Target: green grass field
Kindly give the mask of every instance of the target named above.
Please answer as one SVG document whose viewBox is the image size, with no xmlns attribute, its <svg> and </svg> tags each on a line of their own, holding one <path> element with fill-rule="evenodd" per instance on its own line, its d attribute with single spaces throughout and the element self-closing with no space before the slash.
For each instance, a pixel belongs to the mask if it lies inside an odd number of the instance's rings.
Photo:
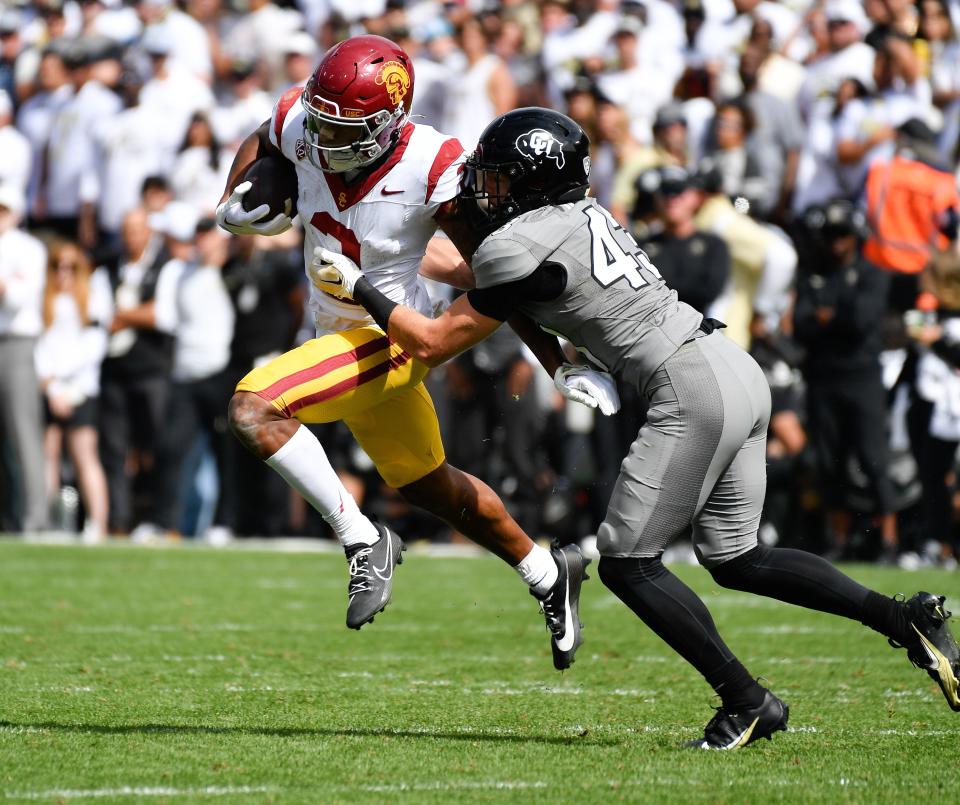
<svg viewBox="0 0 960 805">
<path fill-rule="evenodd" d="M 593 578 L 585 588 L 582 615 L 588 629 L 575 666 L 562 675 L 552 669 L 546 632 L 534 602 L 513 573 L 492 558 L 440 559 L 410 553 L 398 573 L 393 605 L 358 634 L 344 628 L 346 565 L 340 556 L 234 550 L 52 547 L 0 541 L 0 801 L 292 803 L 363 802 L 755 802 L 782 801 L 911 802 L 958 801 L 956 754 L 960 715 L 950 712 L 934 683 L 877 635 L 854 623 L 718 588 L 700 568 L 673 568 L 703 595 L 730 645 L 791 707 L 791 730 L 732 754 L 679 750 L 681 740 L 695 737 L 711 714 L 712 692 Z M 942 590 L 960 610 L 960 575 L 936 571 L 910 573 L 853 565 L 852 575 L 885 593 Z"/>
</svg>

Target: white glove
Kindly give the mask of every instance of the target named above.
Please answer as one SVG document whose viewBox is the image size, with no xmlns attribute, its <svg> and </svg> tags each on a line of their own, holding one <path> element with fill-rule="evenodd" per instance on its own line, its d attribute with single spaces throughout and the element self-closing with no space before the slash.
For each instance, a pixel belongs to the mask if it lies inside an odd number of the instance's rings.
<svg viewBox="0 0 960 805">
<path fill-rule="evenodd" d="M 307 269 L 312 282 L 319 289 L 338 298 L 352 299 L 355 285 L 358 279 L 362 277 L 362 272 L 350 258 L 322 247 L 317 247 L 314 251 L 314 257 Z"/>
<path fill-rule="evenodd" d="M 260 220 L 269 213 L 269 205 L 263 204 L 250 211 L 245 210 L 242 205 L 243 196 L 253 187 L 251 181 L 245 181 L 234 189 L 228 199 L 220 204 L 216 211 L 216 221 L 221 228 L 238 235 L 278 235 L 291 228 L 293 220 L 282 212 L 268 221 Z"/>
<path fill-rule="evenodd" d="M 564 397 L 592 408 L 599 408 L 601 413 L 608 416 L 617 412 L 621 405 L 614 378 L 608 373 L 595 370 L 583 365 L 563 364 L 554 373 L 554 382 L 556 387 Z"/>
</svg>

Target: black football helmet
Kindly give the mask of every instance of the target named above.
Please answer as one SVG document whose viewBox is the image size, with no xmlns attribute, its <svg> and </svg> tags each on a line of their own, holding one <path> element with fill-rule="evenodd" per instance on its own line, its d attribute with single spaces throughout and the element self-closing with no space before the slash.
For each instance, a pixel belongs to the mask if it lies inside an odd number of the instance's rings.
<svg viewBox="0 0 960 805">
<path fill-rule="evenodd" d="M 590 168 L 589 139 L 581 126 L 565 115 L 547 108 L 529 107 L 511 111 L 495 119 L 482 133 L 476 149 L 466 162 L 464 184 L 461 196 L 475 228 L 485 235 L 521 213 L 552 204 L 558 204 L 581 200 L 587 192 Z"/>
</svg>

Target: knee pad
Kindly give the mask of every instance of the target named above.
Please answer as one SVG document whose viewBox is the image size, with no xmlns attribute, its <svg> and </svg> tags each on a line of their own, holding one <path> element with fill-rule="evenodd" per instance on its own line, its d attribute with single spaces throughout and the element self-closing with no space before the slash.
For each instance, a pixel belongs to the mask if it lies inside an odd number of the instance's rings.
<svg viewBox="0 0 960 805">
<path fill-rule="evenodd" d="M 738 583 L 747 578 L 759 567 L 770 550 L 768 546 L 758 545 L 750 550 L 721 564 L 708 569 L 715 582 L 724 587 L 738 589 Z"/>
</svg>

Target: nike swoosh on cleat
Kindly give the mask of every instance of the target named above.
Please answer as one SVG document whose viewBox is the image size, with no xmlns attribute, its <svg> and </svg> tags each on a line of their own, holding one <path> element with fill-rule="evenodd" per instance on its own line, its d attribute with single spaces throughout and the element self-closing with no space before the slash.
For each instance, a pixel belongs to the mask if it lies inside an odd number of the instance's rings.
<svg viewBox="0 0 960 805">
<path fill-rule="evenodd" d="M 941 687 L 952 709 L 956 710 L 960 709 L 960 693 L 958 689 L 960 682 L 955 675 L 948 659 L 931 643 L 922 635 L 920 635 L 922 645 L 935 665 L 928 670 L 932 673 L 936 672 L 939 678 Z"/>
<path fill-rule="evenodd" d="M 569 651 L 573 648 L 575 638 L 572 615 L 570 611 L 570 584 L 569 565 L 565 554 L 562 554 L 565 567 L 567 571 L 565 589 L 565 612 L 564 631 L 563 638 L 559 639 L 555 639 L 557 649 L 564 652 Z"/>
<path fill-rule="evenodd" d="M 736 749 L 746 744 L 749 740 L 759 720 L 759 715 L 753 721 L 732 743 L 727 745 L 724 749 Z"/>
<path fill-rule="evenodd" d="M 386 560 L 385 564 L 382 569 L 375 566 L 372 562 L 371 566 L 375 574 L 382 580 L 390 580 L 392 573 L 393 541 L 389 532 L 385 532 L 384 538 L 388 541 Z"/>
<path fill-rule="evenodd" d="M 914 629 L 920 638 L 922 646 L 931 660 L 932 665 L 928 667 L 933 671 L 939 667 L 941 659 L 946 663 L 946 659 L 926 637 L 919 631 L 915 625 L 911 624 Z"/>
</svg>

